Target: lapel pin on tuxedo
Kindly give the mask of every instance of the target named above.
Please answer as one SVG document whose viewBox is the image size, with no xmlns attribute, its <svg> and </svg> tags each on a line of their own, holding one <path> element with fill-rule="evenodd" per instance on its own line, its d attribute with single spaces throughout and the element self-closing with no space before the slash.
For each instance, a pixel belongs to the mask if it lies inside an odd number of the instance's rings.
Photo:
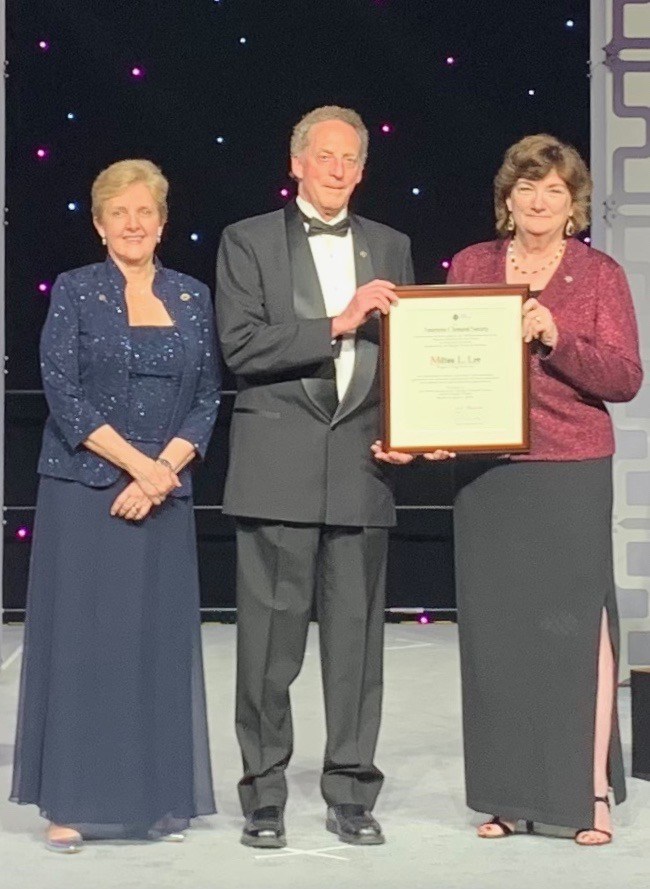
<svg viewBox="0 0 650 889">
<path fill-rule="evenodd" d="M 360 257 L 364 259 L 367 258 L 368 254 L 367 251 L 363 250 L 361 250 L 359 254 Z"/>
<path fill-rule="evenodd" d="M 189 301 L 191 299 L 191 295 L 189 293 L 185 292 L 180 295 L 180 299 L 185 302 Z"/>
</svg>

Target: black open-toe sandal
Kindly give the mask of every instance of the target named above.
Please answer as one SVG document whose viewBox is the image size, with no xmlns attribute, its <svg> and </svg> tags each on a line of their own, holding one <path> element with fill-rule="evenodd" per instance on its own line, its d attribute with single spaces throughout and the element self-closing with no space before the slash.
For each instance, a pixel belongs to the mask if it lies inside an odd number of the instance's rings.
<svg viewBox="0 0 650 889">
<path fill-rule="evenodd" d="M 577 831 L 574 836 L 574 841 L 581 846 L 601 846 L 606 845 L 612 842 L 613 836 L 612 832 L 592 827 L 587 828 L 583 828 Z M 586 833 L 595 833 L 603 835 L 606 839 L 602 842 L 593 843 L 580 841 L 579 837 Z M 602 802 L 606 804 L 607 808 L 611 811 L 611 805 L 607 796 L 597 796 L 593 799 L 595 803 Z"/>
<path fill-rule="evenodd" d="M 478 834 L 479 838 L 492 839 L 504 838 L 512 836 L 516 831 L 503 822 L 499 816 L 495 815 L 487 824 L 495 824 L 501 829 L 502 833 L 490 835 Z M 530 835 L 534 830 L 534 822 L 530 821 L 526 821 L 526 830 Z"/>
</svg>

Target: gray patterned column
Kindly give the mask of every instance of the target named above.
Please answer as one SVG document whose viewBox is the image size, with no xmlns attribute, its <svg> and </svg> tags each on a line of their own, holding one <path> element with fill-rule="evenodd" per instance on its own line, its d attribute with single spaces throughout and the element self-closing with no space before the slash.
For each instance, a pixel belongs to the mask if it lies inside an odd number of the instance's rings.
<svg viewBox="0 0 650 889">
<path fill-rule="evenodd" d="M 592 110 L 591 165 L 594 178 L 593 246 L 610 254 L 625 267 L 632 290 L 639 324 L 646 379 L 640 393 L 631 404 L 610 406 L 618 440 L 614 468 L 615 491 L 614 530 L 616 579 L 622 626 L 621 676 L 628 676 L 630 666 L 650 665 L 650 454 L 647 437 L 650 430 L 650 234 L 650 2 L 646 0 L 591 0 L 591 106 Z"/>
<path fill-rule="evenodd" d="M 3 224 L 0 228 L 0 356 L 5 356 L 5 229 Z M 0 90 L 0 209 L 5 207 L 5 83 L 4 78 Z M 5 382 L 3 373 L 0 377 L 0 489 L 4 508 L 4 410 Z M 4 0 L 0 0 L 0 58 L 5 61 L 6 55 L 6 34 L 5 30 L 6 12 Z M 2 588 L 2 580 L 0 580 L 0 642 L 1 644 Z M 0 566 L 3 566 L 3 535 L 0 533 Z M 0 643 L 0 662 L 2 657 Z M 1 367 L 4 369 L 4 360 Z"/>
</svg>

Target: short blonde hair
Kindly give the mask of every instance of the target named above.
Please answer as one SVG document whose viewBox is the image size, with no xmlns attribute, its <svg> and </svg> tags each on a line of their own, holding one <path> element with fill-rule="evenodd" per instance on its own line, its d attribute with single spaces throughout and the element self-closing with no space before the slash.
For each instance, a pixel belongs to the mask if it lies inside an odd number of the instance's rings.
<svg viewBox="0 0 650 889">
<path fill-rule="evenodd" d="M 570 193 L 573 204 L 572 216 L 576 234 L 587 228 L 590 221 L 590 205 L 592 189 L 592 179 L 586 164 L 576 149 L 547 134 L 539 134 L 526 137 L 513 145 L 506 151 L 502 165 L 494 179 L 494 201 L 497 232 L 502 238 L 510 234 L 507 228 L 509 213 L 506 202 L 518 180 L 522 177 L 533 181 L 544 179 L 553 169 L 563 179 Z"/>
<path fill-rule="evenodd" d="M 120 194 L 131 185 L 138 183 L 143 183 L 148 187 L 158 208 L 162 222 L 166 222 L 168 214 L 167 199 L 169 188 L 168 181 L 157 166 L 152 162 L 146 159 L 126 159 L 112 164 L 101 172 L 93 183 L 91 191 L 93 219 L 101 220 L 103 207 L 106 201 Z"/>
<path fill-rule="evenodd" d="M 316 124 L 332 120 L 341 121 L 353 127 L 361 140 L 360 162 L 363 167 L 367 159 L 369 142 L 369 133 L 359 114 L 352 109 L 334 105 L 319 107 L 306 114 L 296 125 L 293 130 L 290 146 L 290 153 L 292 157 L 298 157 L 308 145 L 310 129 Z"/>
</svg>

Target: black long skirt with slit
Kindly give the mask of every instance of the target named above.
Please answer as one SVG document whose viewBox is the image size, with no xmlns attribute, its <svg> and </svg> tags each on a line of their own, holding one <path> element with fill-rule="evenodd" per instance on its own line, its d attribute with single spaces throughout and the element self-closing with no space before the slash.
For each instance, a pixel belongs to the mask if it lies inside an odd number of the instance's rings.
<svg viewBox="0 0 650 889">
<path fill-rule="evenodd" d="M 209 756 L 200 634 L 198 579 L 192 499 L 170 497 L 141 523 L 110 517 L 110 505 L 125 485 L 124 479 L 107 488 L 91 488 L 78 483 L 45 477 L 40 482 L 32 553 L 12 800 L 37 805 L 44 816 L 57 823 L 78 826 L 86 835 L 136 835 L 162 823 L 176 829 L 196 816 L 215 812 Z"/>
<path fill-rule="evenodd" d="M 593 824 L 595 712 L 600 628 L 604 608 L 616 661 L 618 649 L 618 623 L 613 574 L 611 518 L 612 502 L 611 459 L 567 462 L 466 461 L 458 464 L 459 487 L 454 516 L 467 804 L 470 808 L 511 820 L 526 819 L 579 829 Z M 608 774 L 618 803 L 626 797 L 617 715 L 614 707 Z"/>
</svg>

